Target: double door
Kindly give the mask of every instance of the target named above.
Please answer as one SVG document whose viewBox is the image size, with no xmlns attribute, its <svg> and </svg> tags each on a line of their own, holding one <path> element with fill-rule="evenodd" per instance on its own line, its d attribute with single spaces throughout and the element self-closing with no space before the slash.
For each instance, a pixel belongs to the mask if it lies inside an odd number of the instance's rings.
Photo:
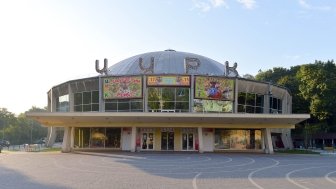
<svg viewBox="0 0 336 189">
<path fill-rule="evenodd" d="M 182 133 L 182 150 L 194 150 L 194 133 Z"/>
<path fill-rule="evenodd" d="M 174 132 L 161 132 L 161 150 L 174 150 Z"/>
</svg>

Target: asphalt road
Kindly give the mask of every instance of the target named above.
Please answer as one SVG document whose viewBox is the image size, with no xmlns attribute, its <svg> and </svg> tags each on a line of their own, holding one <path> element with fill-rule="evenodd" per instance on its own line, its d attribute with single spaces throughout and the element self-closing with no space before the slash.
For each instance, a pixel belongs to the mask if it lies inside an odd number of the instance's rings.
<svg viewBox="0 0 336 189">
<path fill-rule="evenodd" d="M 336 157 L 315 155 L 276 155 L 254 154 L 208 153 L 204 154 L 192 153 L 88 153 L 82 154 L 66 153 L 50 153 L 19 152 L 15 153 L 0 153 L 0 189 L 40 189 L 49 188 L 53 189 L 74 188 L 97 188 L 101 189 L 105 188 L 122 189 L 134 188 L 139 189 L 214 189 L 232 189 L 236 188 L 253 189 L 289 189 L 294 188 L 315 189 L 336 189 Z"/>
</svg>

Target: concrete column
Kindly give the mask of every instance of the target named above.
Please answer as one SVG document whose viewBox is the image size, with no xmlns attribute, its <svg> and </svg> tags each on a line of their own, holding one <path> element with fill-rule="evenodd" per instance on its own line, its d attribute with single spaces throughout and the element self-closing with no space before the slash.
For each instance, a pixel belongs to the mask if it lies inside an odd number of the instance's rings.
<svg viewBox="0 0 336 189">
<path fill-rule="evenodd" d="M 71 151 L 70 146 L 70 139 L 71 131 L 71 127 L 65 127 L 64 129 L 64 133 L 62 147 L 62 151 L 63 153 L 67 153 Z"/>
<path fill-rule="evenodd" d="M 234 96 L 234 106 L 233 113 L 238 113 L 238 86 L 239 88 L 238 84 L 238 80 L 236 77 L 235 82 L 235 86 L 234 91 L 235 89 Z"/>
<path fill-rule="evenodd" d="M 70 149 L 73 149 L 74 147 L 74 139 L 75 131 L 75 127 L 71 127 L 70 140 Z"/>
<path fill-rule="evenodd" d="M 69 112 L 74 112 L 74 93 L 72 91 L 70 83 L 68 84 L 68 88 L 69 102 Z"/>
<path fill-rule="evenodd" d="M 265 152 L 269 154 L 273 154 L 274 153 L 272 141 L 270 129 L 268 128 L 267 128 L 263 129 L 263 130 L 265 138 L 266 150 Z"/>
<path fill-rule="evenodd" d="M 145 76 L 143 76 L 143 106 L 144 106 L 143 108 L 144 112 L 148 112 L 148 101 L 147 86 L 147 77 Z"/>
<path fill-rule="evenodd" d="M 99 112 L 105 112 L 105 103 L 103 95 L 103 77 L 102 79 L 101 75 L 99 75 L 98 82 L 99 88 L 98 86 L 99 94 Z"/>
<path fill-rule="evenodd" d="M 203 136 L 202 127 L 198 127 L 198 133 L 199 147 L 199 153 L 203 153 L 204 152 L 203 149 Z"/>
<path fill-rule="evenodd" d="M 131 149 L 130 147 L 131 151 L 131 152 L 135 152 L 136 150 L 136 127 L 134 126 L 132 127 L 131 138 Z"/>
<path fill-rule="evenodd" d="M 58 128 L 51 126 L 53 127 L 48 127 L 48 131 L 46 145 L 48 147 L 52 147 L 55 142 L 56 138 L 56 129 Z"/>
<path fill-rule="evenodd" d="M 194 90 L 194 83 L 195 77 L 196 76 L 192 75 L 190 77 L 190 83 L 191 85 L 189 93 L 189 103 L 190 101 L 189 106 L 189 112 L 193 112 L 194 110 L 193 111 L 194 107 L 194 95 L 195 97 Z"/>
<path fill-rule="evenodd" d="M 265 150 L 265 134 L 264 129 L 261 129 L 261 148 L 264 152 Z"/>
</svg>

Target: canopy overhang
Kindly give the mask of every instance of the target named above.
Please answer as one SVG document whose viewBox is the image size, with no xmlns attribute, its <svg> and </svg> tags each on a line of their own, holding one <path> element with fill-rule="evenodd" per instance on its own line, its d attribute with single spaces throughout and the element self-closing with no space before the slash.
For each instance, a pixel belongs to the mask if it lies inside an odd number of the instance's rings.
<svg viewBox="0 0 336 189">
<path fill-rule="evenodd" d="M 139 127 L 198 127 L 200 126 L 204 128 L 294 128 L 296 124 L 310 118 L 310 114 L 226 114 L 204 113 L 164 113 L 130 112 L 33 112 L 29 113 L 26 113 L 26 116 L 35 120 L 45 126 L 74 127 L 130 127 L 134 126 Z"/>
</svg>

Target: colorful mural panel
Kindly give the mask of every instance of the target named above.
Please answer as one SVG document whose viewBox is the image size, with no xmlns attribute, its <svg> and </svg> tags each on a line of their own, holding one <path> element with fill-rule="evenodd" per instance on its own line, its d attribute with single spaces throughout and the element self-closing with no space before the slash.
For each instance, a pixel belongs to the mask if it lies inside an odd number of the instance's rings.
<svg viewBox="0 0 336 189">
<path fill-rule="evenodd" d="M 226 78 L 216 77 L 195 76 L 195 98 L 201 99 L 216 100 L 222 100 L 233 101 L 234 95 L 234 80 Z"/>
<path fill-rule="evenodd" d="M 112 77 L 104 78 L 103 91 L 103 95 L 104 99 L 123 99 L 138 98 L 142 98 L 142 77 L 140 76 L 130 76 L 128 77 Z"/>
</svg>

